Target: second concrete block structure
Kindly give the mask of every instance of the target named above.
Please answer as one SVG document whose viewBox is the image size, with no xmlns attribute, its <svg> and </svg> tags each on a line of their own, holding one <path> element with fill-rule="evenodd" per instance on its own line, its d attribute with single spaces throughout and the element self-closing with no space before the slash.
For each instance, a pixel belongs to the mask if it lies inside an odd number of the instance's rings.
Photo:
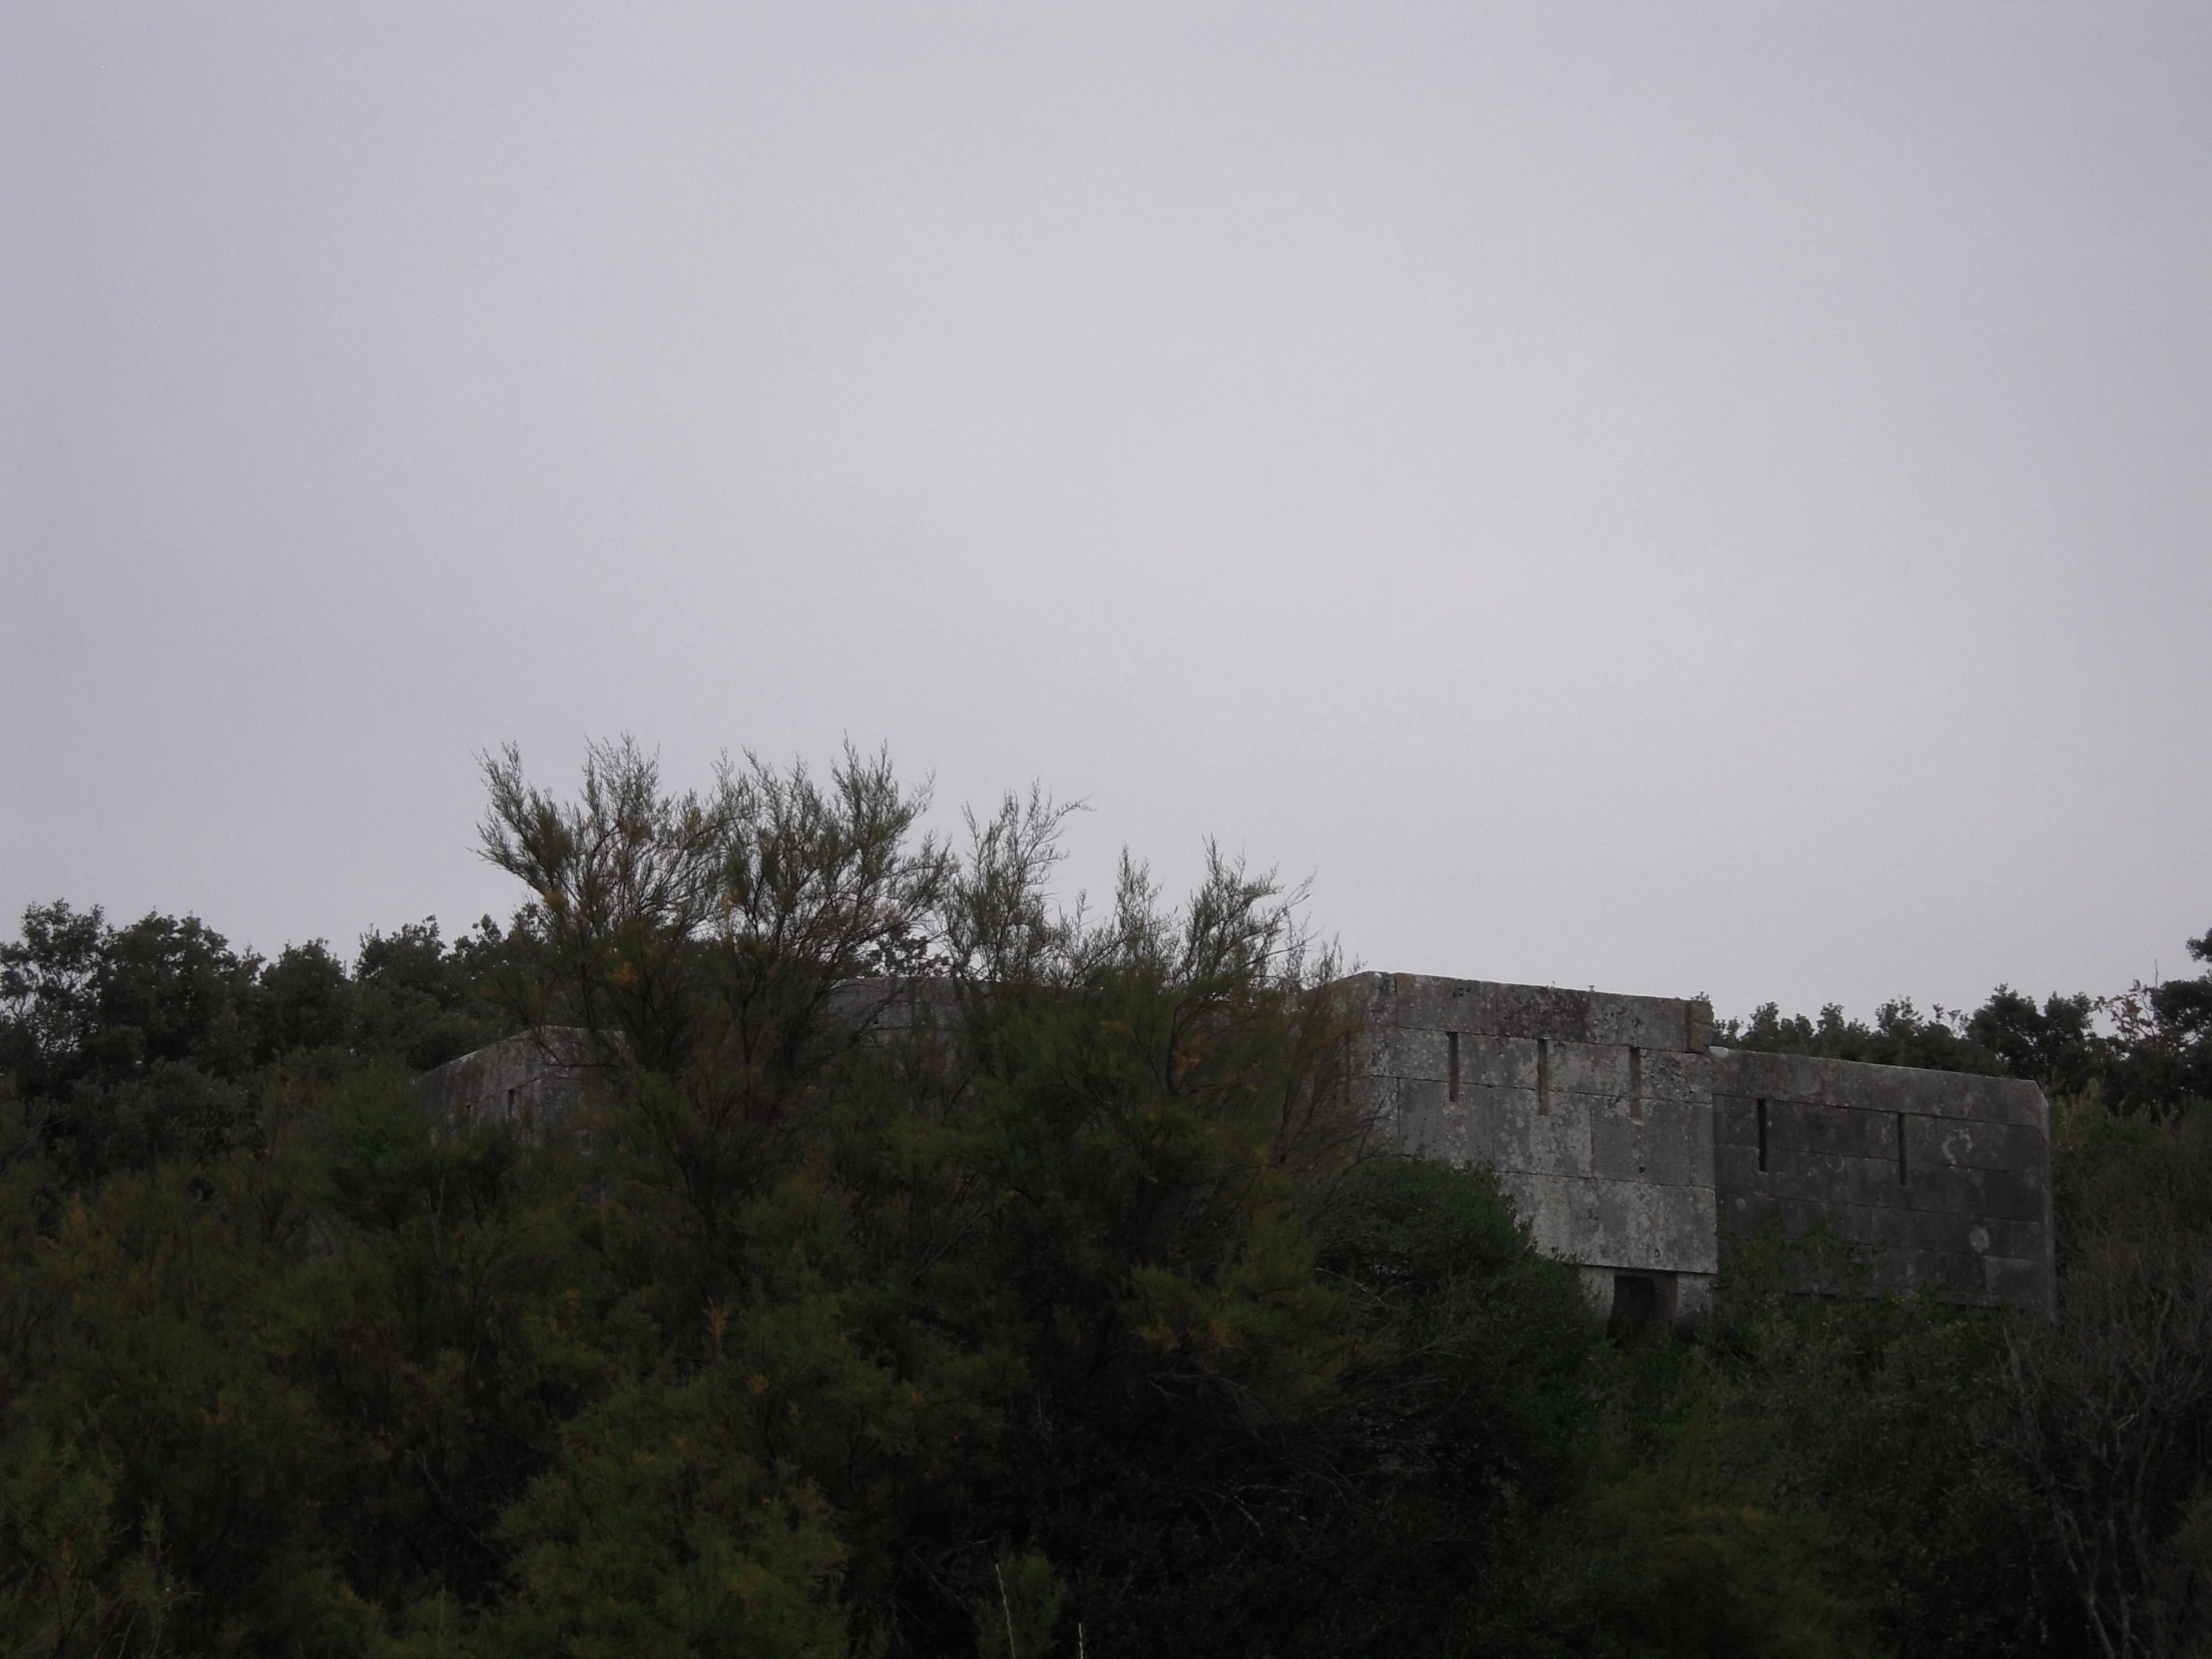
<svg viewBox="0 0 2212 1659">
<path fill-rule="evenodd" d="M 1941 1284 L 1978 1300 L 2048 1307 L 2054 1286 L 2047 1105 L 2038 1087 L 2027 1081 L 1737 1050 L 1715 1056 L 1716 1179 L 1727 1227 L 1737 1232 L 1774 1220 L 1793 1234 L 1824 1225 L 1845 1243 L 1869 1250 L 1890 1285 Z"/>
<path fill-rule="evenodd" d="M 2035 1085 L 2013 1080 L 1715 1049 L 1705 1002 L 1374 972 L 1343 982 L 1367 1033 L 1357 1075 L 1379 1120 L 1412 1153 L 1490 1166 L 1527 1221 L 1538 1249 L 1580 1268 L 1591 1299 L 1620 1318 L 1692 1320 L 1707 1307 L 1725 1248 L 1767 1221 L 1797 1233 L 1822 1227 L 1869 1254 L 1879 1283 L 1902 1288 L 1926 1284 L 1980 1301 L 2047 1308 L 2052 1292 L 2047 1109 Z"/>
</svg>

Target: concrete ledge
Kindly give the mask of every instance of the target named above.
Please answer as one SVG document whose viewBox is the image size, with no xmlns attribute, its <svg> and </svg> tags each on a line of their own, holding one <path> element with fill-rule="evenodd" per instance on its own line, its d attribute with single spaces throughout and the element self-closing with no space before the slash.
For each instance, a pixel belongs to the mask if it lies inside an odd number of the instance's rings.
<svg viewBox="0 0 2212 1659">
<path fill-rule="evenodd" d="M 1556 1041 L 1630 1045 L 1659 1050 L 1702 1052 L 1710 1043 L 1711 1009 L 1704 1002 L 1409 974 L 1365 973 L 1338 982 L 1354 1008 L 1377 1024 L 1439 1031 L 1511 1035 Z"/>
<path fill-rule="evenodd" d="M 1780 1102 L 1797 1102 L 2006 1124 L 2041 1129 L 2046 1109 L 2040 1090 L 2029 1081 L 1817 1058 L 1732 1050 L 1713 1057 L 1713 1089 L 1718 1094 Z"/>
</svg>

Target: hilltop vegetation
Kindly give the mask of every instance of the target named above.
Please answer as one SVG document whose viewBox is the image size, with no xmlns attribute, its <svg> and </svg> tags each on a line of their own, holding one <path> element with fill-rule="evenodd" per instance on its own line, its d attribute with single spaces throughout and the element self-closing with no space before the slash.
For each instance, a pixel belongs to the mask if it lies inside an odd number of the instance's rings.
<svg viewBox="0 0 2212 1659">
<path fill-rule="evenodd" d="M 2092 1101 L 2116 1115 L 2164 1119 L 2212 1098 L 2212 973 L 2103 996 L 2050 994 L 2042 1002 L 2002 984 L 1971 1014 L 1936 1007 L 1925 1016 L 1910 997 L 1882 1003 L 1872 1023 L 1847 1019 L 1840 1005 L 1825 1006 L 1817 1021 L 1802 1015 L 1785 1018 L 1775 1003 L 1763 1004 L 1748 1021 L 1723 1021 L 1715 1041 L 1765 1051 L 1801 1053 L 1855 1061 L 2027 1078 L 2054 1098 Z M 2195 960 L 2212 962 L 2212 929 L 2185 946 Z"/>
<path fill-rule="evenodd" d="M 534 789 L 511 754 L 490 766 L 486 850 L 529 894 L 509 924 L 369 935 L 349 963 L 318 943 L 245 957 L 199 920 L 35 906 L 0 956 L 0 1629 L 10 1653 L 1003 1655 L 2192 1653 L 2212 1638 L 2212 974 L 2097 1003 L 1999 992 L 1965 1018 L 1892 1004 L 1872 1026 L 1759 1011 L 1734 1042 L 2030 1075 L 2058 1097 L 2062 1313 L 2055 1323 L 1897 1298 L 1793 1299 L 1777 1262 L 1727 1285 L 1728 1321 L 1692 1341 L 1607 1342 L 1565 1268 L 1536 1256 L 1489 1176 L 1395 1158 L 1353 1113 L 1334 963 L 1272 881 L 1216 856 L 1199 891 L 1172 907 L 1133 861 L 1103 915 L 1069 918 L 1045 902 L 1061 815 L 1044 799 L 1009 800 L 954 848 L 918 832 L 920 803 L 879 760 L 847 755 L 826 780 L 749 764 L 698 796 L 669 793 L 643 754 L 599 749 L 574 800 Z M 585 1121 L 541 1139 L 426 1121 L 411 1076 L 498 1035 L 548 1023 L 584 1029 L 595 1061 Z M 853 1012 L 916 972 L 952 987 L 912 1023 L 864 1037 Z"/>
</svg>

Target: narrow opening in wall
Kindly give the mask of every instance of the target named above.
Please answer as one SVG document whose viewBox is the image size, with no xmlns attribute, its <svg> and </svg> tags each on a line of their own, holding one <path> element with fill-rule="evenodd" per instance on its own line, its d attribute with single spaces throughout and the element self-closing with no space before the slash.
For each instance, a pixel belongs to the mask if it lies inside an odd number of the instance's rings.
<svg viewBox="0 0 2212 1659">
<path fill-rule="evenodd" d="M 1608 1335 L 1622 1343 L 1633 1343 L 1651 1333 L 1657 1324 L 1659 1313 L 1659 1288 L 1653 1277 L 1640 1274 L 1619 1273 L 1615 1275 L 1613 1300 L 1608 1321 Z"/>
<path fill-rule="evenodd" d="M 1539 1114 L 1549 1114 L 1551 1101 L 1551 1078 L 1550 1049 L 1548 1039 L 1538 1038 L 1537 1043 L 1537 1102 Z"/>
<path fill-rule="evenodd" d="M 1460 1041 L 1458 1032 L 1447 1032 L 1447 1087 L 1448 1099 L 1455 1104 L 1460 1098 Z"/>
<path fill-rule="evenodd" d="M 1631 1046 L 1629 1050 L 1629 1109 L 1631 1118 L 1640 1120 L 1643 1114 L 1643 1050 L 1639 1047 Z"/>
<path fill-rule="evenodd" d="M 519 1089 L 515 1087 L 509 1087 L 506 1092 L 506 1100 L 507 1116 L 510 1121 L 514 1119 L 517 1112 Z"/>
<path fill-rule="evenodd" d="M 1756 1104 L 1757 1150 L 1757 1166 L 1760 1173 L 1767 1173 L 1769 1166 L 1769 1116 L 1767 1099 L 1759 1099 Z"/>
<path fill-rule="evenodd" d="M 1901 1112 L 1896 1115 L 1897 1151 L 1899 1182 L 1901 1186 L 1910 1186 L 1910 1171 L 1907 1153 L 1906 1114 Z"/>
</svg>

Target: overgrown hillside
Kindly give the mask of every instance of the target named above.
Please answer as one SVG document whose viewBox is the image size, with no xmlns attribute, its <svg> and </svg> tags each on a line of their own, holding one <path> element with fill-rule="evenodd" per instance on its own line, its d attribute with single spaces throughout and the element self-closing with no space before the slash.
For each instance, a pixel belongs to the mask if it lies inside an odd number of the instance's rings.
<svg viewBox="0 0 2212 1659">
<path fill-rule="evenodd" d="M 370 935 L 348 963 L 319 943 L 244 958 L 199 920 L 34 907 L 0 967 L 0 1632 L 10 1653 L 1001 1655 L 2199 1653 L 2212 1635 L 2212 978 L 2037 1005 L 2002 988 L 1971 1017 L 1891 1005 L 1872 1027 L 1759 1012 L 1734 1042 L 2032 1075 L 2057 1097 L 2062 1303 L 2055 1323 L 1873 1295 L 1813 1301 L 1780 1293 L 1787 1241 L 1766 1240 L 1724 1290 L 1727 1318 L 1692 1341 L 1607 1342 L 1566 1269 L 1537 1256 L 1488 1176 L 1395 1158 L 1354 1115 L 1334 963 L 1272 884 L 1222 859 L 1180 907 L 1131 862 L 1103 915 L 1070 919 L 1045 902 L 1060 817 L 1044 800 L 1009 801 L 955 848 L 918 833 L 919 803 L 880 761 L 848 755 L 826 781 L 752 765 L 677 797 L 636 750 L 598 750 L 574 800 L 539 792 L 510 755 L 490 767 L 486 850 L 528 893 L 510 925 Z M 411 1077 L 488 1039 L 541 1024 L 583 1028 L 594 1060 L 583 1119 L 534 1139 L 426 1122 Z M 954 987 L 915 1021 L 864 1019 L 915 973 Z"/>
</svg>

